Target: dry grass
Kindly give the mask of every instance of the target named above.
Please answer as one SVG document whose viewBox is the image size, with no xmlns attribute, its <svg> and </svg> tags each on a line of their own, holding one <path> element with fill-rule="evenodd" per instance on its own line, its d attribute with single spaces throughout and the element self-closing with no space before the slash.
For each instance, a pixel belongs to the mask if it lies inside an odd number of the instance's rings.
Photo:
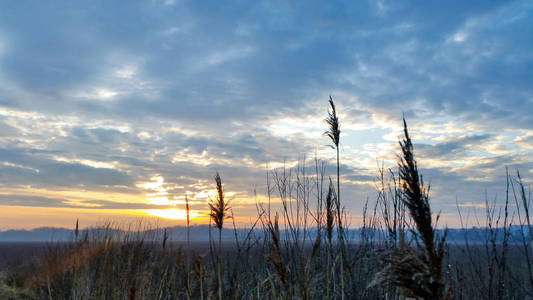
<svg viewBox="0 0 533 300">
<path fill-rule="evenodd" d="M 378 198 L 375 203 L 367 201 L 363 215 L 363 226 L 357 239 L 350 239 L 348 227 L 344 228 L 342 222 L 344 215 L 340 198 L 340 126 L 335 106 L 331 97 L 327 133 L 337 154 L 337 181 L 327 180 L 324 164 L 316 158 L 313 174 L 303 158 L 294 169 L 267 170 L 267 201 L 257 203 L 258 218 L 244 239 L 235 233 L 235 247 L 222 246 L 222 232 L 226 220 L 233 216 L 220 174 L 214 176 L 217 195 L 209 202 L 211 224 L 219 231 L 217 252 L 190 247 L 189 226 L 191 221 L 187 218 L 187 251 L 176 244 L 166 230 L 146 231 L 147 227 L 141 224 L 129 227 L 108 225 L 97 230 L 79 229 L 77 221 L 72 242 L 53 244 L 36 260 L 20 269 L 2 273 L 0 277 L 0 298 L 33 299 L 305 299 L 398 299 L 404 297 L 427 299 L 524 299 L 533 296 L 532 230 L 529 217 L 530 194 L 519 173 L 514 177 L 508 175 L 507 196 L 501 210 L 496 210 L 496 205 L 486 202 L 486 222 L 481 244 L 450 245 L 437 231 L 429 200 L 429 188 L 424 185 L 414 154 L 414 148 L 404 120 L 404 137 L 400 143 L 399 172 L 390 172 L 390 182 L 386 182 L 383 166 L 378 173 Z M 522 233 L 515 238 L 511 234 L 512 218 L 508 215 L 511 204 L 516 211 L 515 219 Z M 282 200 L 279 207 L 270 204 L 273 196 Z M 186 196 L 186 211 L 191 210 Z M 216 248 L 210 241 L 209 248 Z"/>
<path fill-rule="evenodd" d="M 223 289 L 222 270 L 222 262 L 221 264 L 222 254 L 221 237 L 224 221 L 224 220 L 228 218 L 228 212 L 230 209 L 229 202 L 225 198 L 224 189 L 221 178 L 218 171 L 214 177 L 216 185 L 216 189 L 217 193 L 215 199 L 211 199 L 211 200 L 208 204 L 210 208 L 210 217 L 212 221 L 215 225 L 219 233 L 218 242 L 217 265 L 218 289 L 218 296 L 220 300 L 224 299 L 222 290 Z"/>
<path fill-rule="evenodd" d="M 413 231 L 415 239 L 414 244 L 401 243 L 399 247 L 395 247 L 385 253 L 381 259 L 384 266 L 382 270 L 376 274 L 375 278 L 371 285 L 386 284 L 396 286 L 404 296 L 420 299 L 444 299 L 449 298 L 445 291 L 445 284 L 442 272 L 446 234 L 437 240 L 435 233 L 435 227 L 432 221 L 432 216 L 429 199 L 429 189 L 424 186 L 422 177 L 419 173 L 417 163 L 414 157 L 413 145 L 404 118 L 404 138 L 400 143 L 402 155 L 399 159 L 399 176 L 402 187 L 401 200 L 407 208 L 414 225 Z"/>
<path fill-rule="evenodd" d="M 324 133 L 332 140 L 333 147 L 336 151 L 337 189 L 336 192 L 336 207 L 337 217 L 338 235 L 339 247 L 340 277 L 341 296 L 343 300 L 345 296 L 344 277 L 344 237 L 342 217 L 342 209 L 340 193 L 340 157 L 339 153 L 340 137 L 340 123 L 332 96 L 329 97 L 330 110 L 328 110 L 328 116 L 325 120 L 328 126 L 328 130 Z"/>
</svg>

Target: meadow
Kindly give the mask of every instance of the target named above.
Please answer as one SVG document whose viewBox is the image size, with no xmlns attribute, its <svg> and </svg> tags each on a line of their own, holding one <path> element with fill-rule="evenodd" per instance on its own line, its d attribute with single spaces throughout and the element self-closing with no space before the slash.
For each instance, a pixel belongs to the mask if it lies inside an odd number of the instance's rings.
<svg viewBox="0 0 533 300">
<path fill-rule="evenodd" d="M 41 244 L 13 244 L 0 247 L 1 267 L 0 298 L 5 299 L 408 299 L 533 299 L 533 268 L 532 235 L 529 212 L 531 196 L 519 173 L 507 175 L 506 198 L 500 203 L 486 201 L 483 226 L 473 234 L 471 230 L 453 231 L 457 235 L 464 234 L 462 241 L 447 240 L 447 230 L 438 226 L 439 216 L 431 210 L 430 191 L 418 169 L 414 148 L 405 120 L 403 136 L 399 144 L 398 167 L 394 169 L 380 168 L 377 172 L 378 198 L 366 202 L 361 228 L 354 235 L 348 224 L 343 202 L 352 201 L 351 195 L 342 194 L 339 149 L 341 142 L 340 121 L 330 98 L 326 133 L 337 156 L 336 173 L 332 178 L 326 175 L 326 162 L 316 158 L 310 165 L 304 162 L 294 168 L 270 170 L 266 174 L 268 201 L 257 203 L 256 221 L 246 230 L 235 228 L 232 217 L 236 214 L 226 196 L 222 176 L 215 173 L 213 184 L 218 194 L 209 202 L 211 227 L 205 242 L 191 241 L 189 234 L 184 242 L 170 240 L 166 228 L 149 228 L 140 223 L 128 228 L 111 224 L 92 229 L 74 229 L 72 241 Z M 222 239 L 222 233 L 234 230 L 234 240 Z M 273 199 L 281 201 L 275 205 Z"/>
</svg>

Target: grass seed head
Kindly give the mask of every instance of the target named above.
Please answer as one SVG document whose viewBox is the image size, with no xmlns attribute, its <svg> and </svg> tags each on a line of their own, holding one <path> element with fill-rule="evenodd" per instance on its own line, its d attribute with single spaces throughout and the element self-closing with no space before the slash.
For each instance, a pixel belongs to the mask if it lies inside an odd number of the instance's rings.
<svg viewBox="0 0 533 300">
<path fill-rule="evenodd" d="M 208 204 L 210 208 L 210 217 L 213 222 L 218 229 L 222 231 L 224 220 L 228 218 L 228 212 L 230 208 L 229 203 L 225 198 L 223 185 L 222 180 L 218 171 L 214 177 L 216 184 L 216 190 L 217 194 L 213 200 L 212 198 Z"/>
</svg>

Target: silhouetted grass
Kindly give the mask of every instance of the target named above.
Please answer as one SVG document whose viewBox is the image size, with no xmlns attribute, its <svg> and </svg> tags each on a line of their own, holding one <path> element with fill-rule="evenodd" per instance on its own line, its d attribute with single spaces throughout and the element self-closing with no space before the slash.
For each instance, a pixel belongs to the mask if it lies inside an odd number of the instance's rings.
<svg viewBox="0 0 533 300">
<path fill-rule="evenodd" d="M 400 143 L 402 154 L 399 160 L 399 176 L 402 187 L 401 200 L 408 210 L 414 225 L 413 229 L 415 241 L 414 245 L 403 242 L 397 247 L 393 247 L 390 252 L 383 255 L 384 268 L 377 275 L 372 285 L 387 283 L 398 287 L 400 292 L 408 297 L 427 299 L 445 299 L 449 297 L 445 292 L 445 283 L 443 277 L 442 268 L 445 246 L 446 232 L 439 239 L 435 234 L 435 226 L 432 221 L 432 216 L 429 199 L 429 187 L 425 187 L 422 177 L 419 173 L 417 163 L 414 157 L 414 148 L 408 132 L 407 125 L 404 118 L 404 138 Z"/>
<path fill-rule="evenodd" d="M 126 226 L 107 225 L 92 229 L 80 229 L 77 221 L 72 242 L 51 244 L 36 258 L 0 273 L 0 299 L 299 299 L 401 299 L 406 296 L 421 299 L 525 299 L 533 297 L 533 234 L 529 214 L 530 194 L 519 173 L 515 176 L 507 175 L 507 188 L 505 202 L 497 205 L 486 200 L 485 221 L 475 243 L 465 234 L 465 243 L 446 242 L 446 234 L 438 234 L 435 217 L 430 206 L 429 188 L 424 185 L 415 157 L 413 144 L 404 120 L 404 136 L 400 143 L 397 172 L 379 167 L 377 181 L 378 197 L 375 202 L 367 200 L 363 214 L 363 226 L 357 239 L 349 236 L 349 228 L 343 225 L 344 214 L 340 200 L 339 120 L 331 97 L 327 134 L 331 139 L 337 154 L 337 185 L 326 176 L 325 163 L 315 158 L 314 172 L 304 157 L 296 167 L 267 170 L 267 201 L 257 203 L 257 220 L 244 237 L 235 233 L 235 242 L 221 241 L 225 221 L 232 216 L 220 175 L 215 175 L 216 197 L 209 202 L 211 224 L 219 231 L 217 248 L 210 242 L 203 245 L 190 242 L 188 217 L 186 246 L 175 243 L 165 228 L 153 230 L 142 223 Z M 282 202 L 277 206 L 271 203 L 274 197 Z M 520 232 L 511 232 L 513 222 Z M 511 206 L 516 213 L 513 218 L 509 213 Z M 190 205 L 186 197 L 187 217 Z"/>
</svg>

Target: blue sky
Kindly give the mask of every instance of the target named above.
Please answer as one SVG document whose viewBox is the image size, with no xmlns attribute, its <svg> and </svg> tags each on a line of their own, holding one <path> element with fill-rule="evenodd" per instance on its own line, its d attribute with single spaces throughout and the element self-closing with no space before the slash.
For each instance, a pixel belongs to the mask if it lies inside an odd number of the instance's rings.
<svg viewBox="0 0 533 300">
<path fill-rule="evenodd" d="M 264 193 L 266 161 L 275 167 L 285 160 L 288 166 L 304 156 L 318 156 L 333 163 L 334 156 L 323 133 L 329 94 L 336 100 L 342 123 L 343 199 L 356 224 L 365 199 L 374 197 L 377 161 L 383 161 L 386 167 L 394 167 L 403 114 L 407 118 L 415 143 L 415 150 L 424 176 L 432 185 L 433 210 L 442 212 L 446 224 L 457 225 L 456 200 L 466 209 L 484 201 L 486 195 L 502 198 L 505 190 L 505 166 L 520 170 L 527 181 L 533 176 L 533 4 L 529 1 L 450 1 L 442 2 L 354 1 L 306 2 L 212 1 L 153 1 L 11 1 L 0 4 L 0 216 L 0 229 L 42 226 L 66 226 L 79 216 L 86 226 L 100 220 L 142 216 L 146 210 L 178 205 L 186 193 L 191 197 L 198 214 L 205 210 L 215 171 L 220 172 L 243 218 L 254 215 L 253 190 Z M 164 215 L 179 218 L 179 211 Z"/>
</svg>

